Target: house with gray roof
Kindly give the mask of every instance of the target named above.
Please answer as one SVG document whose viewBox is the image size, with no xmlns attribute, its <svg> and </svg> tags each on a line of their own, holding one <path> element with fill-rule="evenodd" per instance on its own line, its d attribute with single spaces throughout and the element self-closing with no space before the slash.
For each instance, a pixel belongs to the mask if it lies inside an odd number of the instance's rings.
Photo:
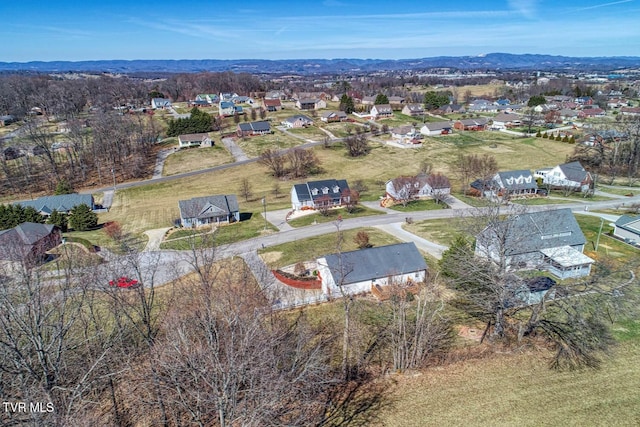
<svg viewBox="0 0 640 427">
<path fill-rule="evenodd" d="M 636 245 L 640 245 L 640 216 L 621 215 L 614 225 L 614 236 L 627 242 Z"/>
<path fill-rule="evenodd" d="M 452 132 L 453 127 L 450 121 L 442 121 L 440 122 L 429 122 L 425 123 L 420 129 L 420 133 L 424 135 L 429 136 L 446 135 Z"/>
<path fill-rule="evenodd" d="M 393 110 L 390 104 L 377 104 L 372 107 L 370 111 L 371 116 L 374 120 L 379 118 L 392 117 L 393 115 Z"/>
<path fill-rule="evenodd" d="M 515 215 L 489 225 L 476 238 L 475 255 L 492 261 L 496 263 L 506 262 L 506 268 L 510 271 L 544 269 L 550 272 L 560 279 L 588 276 L 594 260 L 583 254 L 586 240 L 570 208 L 542 211 Z"/>
<path fill-rule="evenodd" d="M 414 104 L 406 104 L 401 111 L 403 114 L 408 115 L 413 117 L 416 116 L 420 116 L 420 117 L 424 116 L 425 112 L 423 107 L 422 104 L 412 103 Z"/>
<path fill-rule="evenodd" d="M 270 134 L 271 132 L 270 123 L 267 121 L 258 121 L 254 122 L 238 123 L 236 132 L 239 137 L 252 136 Z"/>
<path fill-rule="evenodd" d="M 513 171 L 506 171 L 498 172 L 493 178 L 493 190 L 495 195 L 507 197 L 533 195 L 536 194 L 538 188 L 537 183 L 530 170 L 515 170 Z"/>
<path fill-rule="evenodd" d="M 170 99 L 164 98 L 153 98 L 151 101 L 151 105 L 153 109 L 166 109 L 172 107 L 172 104 Z"/>
<path fill-rule="evenodd" d="M 229 223 L 239 221 L 240 217 L 238 201 L 235 195 L 212 195 L 210 196 L 198 197 L 187 200 L 179 200 L 180 222 L 183 227 L 197 227 L 214 224 Z"/>
<path fill-rule="evenodd" d="M 338 297 L 371 292 L 373 287 L 380 287 L 395 284 L 403 284 L 423 282 L 426 276 L 427 265 L 423 257 L 413 242 L 409 242 L 326 255 L 317 259 L 318 274 L 321 279 L 323 292 L 330 297 Z"/>
<path fill-rule="evenodd" d="M 30 264 L 34 264 L 46 258 L 46 252 L 61 244 L 62 239 L 60 229 L 54 225 L 25 222 L 11 229 L 0 231 L 0 260 L 23 262 Z"/>
<path fill-rule="evenodd" d="M 307 116 L 299 114 L 300 115 L 295 115 L 288 117 L 281 122 L 282 125 L 288 128 L 300 128 L 307 127 L 313 125 L 313 120 Z"/>
<path fill-rule="evenodd" d="M 208 133 L 198 133 L 196 134 L 186 134 L 178 136 L 178 148 L 203 147 L 213 147 L 213 142 Z"/>
<path fill-rule="evenodd" d="M 572 188 L 578 191 L 586 192 L 589 191 L 593 183 L 593 179 L 591 175 L 577 160 L 573 162 L 567 163 L 555 166 L 549 170 L 542 169 L 540 174 L 543 179 L 543 183 L 553 187 L 566 188 Z"/>
<path fill-rule="evenodd" d="M 24 207 L 32 207 L 37 211 L 43 215 L 48 216 L 55 210 L 58 212 L 68 214 L 71 210 L 77 206 L 84 204 L 90 207 L 91 210 L 95 210 L 96 208 L 92 194 L 83 194 L 73 193 L 70 194 L 46 196 L 40 197 L 34 200 L 17 202 L 15 203 L 23 206 Z"/>
<path fill-rule="evenodd" d="M 344 196 L 350 190 L 346 180 L 326 179 L 327 180 L 310 181 L 306 183 L 294 185 L 291 190 L 291 201 L 293 210 L 316 209 L 322 204 L 322 206 L 338 207 L 345 203 Z"/>
<path fill-rule="evenodd" d="M 328 112 L 324 112 L 321 116 L 321 121 L 329 123 L 334 122 L 339 122 L 347 120 L 347 114 L 343 111 L 326 111 Z"/>
</svg>

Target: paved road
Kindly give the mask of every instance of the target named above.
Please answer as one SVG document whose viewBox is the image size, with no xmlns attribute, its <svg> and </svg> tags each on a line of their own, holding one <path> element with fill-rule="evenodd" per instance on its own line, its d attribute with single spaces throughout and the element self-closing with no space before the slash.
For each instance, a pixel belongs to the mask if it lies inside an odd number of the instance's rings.
<svg viewBox="0 0 640 427">
<path fill-rule="evenodd" d="M 234 158 L 236 162 L 240 162 L 245 161 L 250 159 L 243 151 L 235 142 L 233 138 L 229 137 L 225 137 L 221 140 L 223 144 Z"/>
</svg>

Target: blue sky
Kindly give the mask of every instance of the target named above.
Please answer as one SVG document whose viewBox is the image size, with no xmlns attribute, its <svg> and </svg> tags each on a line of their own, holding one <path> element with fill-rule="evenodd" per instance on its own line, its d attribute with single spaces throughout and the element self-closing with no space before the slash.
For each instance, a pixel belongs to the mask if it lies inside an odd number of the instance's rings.
<svg viewBox="0 0 640 427">
<path fill-rule="evenodd" d="M 529 53 L 575 56 L 640 56 L 640 0 L 525 0 L 489 1 L 452 0 L 447 2 L 394 0 L 381 1 L 320 0 L 314 1 L 254 0 L 201 0 L 191 1 L 139 0 L 65 1 L 1 0 L 0 8 L 0 36 L 3 46 L 0 50 L 0 61 L 13 62 L 66 60 L 143 59 L 238 59 L 373 58 L 392 59 L 440 56 L 478 55 L 492 52 Z"/>
</svg>

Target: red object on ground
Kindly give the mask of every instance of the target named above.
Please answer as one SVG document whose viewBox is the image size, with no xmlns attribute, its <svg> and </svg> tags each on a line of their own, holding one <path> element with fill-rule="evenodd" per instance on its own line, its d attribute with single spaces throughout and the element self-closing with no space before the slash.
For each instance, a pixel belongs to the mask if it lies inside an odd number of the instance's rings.
<svg viewBox="0 0 640 427">
<path fill-rule="evenodd" d="M 130 279 L 124 275 L 116 280 L 114 280 L 109 281 L 109 286 L 115 286 L 119 288 L 128 288 L 137 287 L 138 285 L 138 281 L 134 279 Z"/>
</svg>

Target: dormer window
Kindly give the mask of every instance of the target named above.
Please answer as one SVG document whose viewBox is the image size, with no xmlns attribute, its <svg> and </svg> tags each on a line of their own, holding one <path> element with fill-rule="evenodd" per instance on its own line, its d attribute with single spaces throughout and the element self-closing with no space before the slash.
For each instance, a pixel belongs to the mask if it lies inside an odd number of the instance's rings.
<svg viewBox="0 0 640 427">
<path fill-rule="evenodd" d="M 338 193 L 340 189 L 339 186 L 337 186 L 337 185 L 333 187 L 333 193 Z"/>
<path fill-rule="evenodd" d="M 318 189 L 316 188 L 312 188 L 311 191 L 312 195 L 314 195 L 314 196 L 318 194 Z"/>
<path fill-rule="evenodd" d="M 329 190 L 329 188 L 327 187 L 323 187 L 322 189 L 322 193 L 324 194 L 328 194 Z"/>
</svg>

